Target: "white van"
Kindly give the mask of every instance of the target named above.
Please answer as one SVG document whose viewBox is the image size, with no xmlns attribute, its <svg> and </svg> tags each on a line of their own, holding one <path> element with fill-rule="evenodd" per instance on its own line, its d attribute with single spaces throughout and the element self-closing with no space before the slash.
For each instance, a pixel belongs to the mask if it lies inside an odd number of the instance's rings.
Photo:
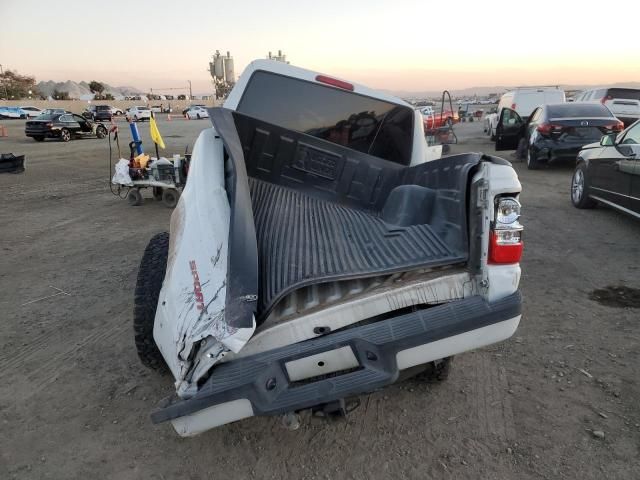
<svg viewBox="0 0 640 480">
<path fill-rule="evenodd" d="M 551 104 L 564 103 L 566 99 L 564 90 L 557 87 L 519 87 L 502 95 L 497 108 L 497 112 L 486 116 L 484 128 L 486 133 L 494 140 L 497 126 L 500 115 L 504 108 L 508 108 L 515 111 L 525 122 L 536 107 L 546 104 Z"/>
</svg>

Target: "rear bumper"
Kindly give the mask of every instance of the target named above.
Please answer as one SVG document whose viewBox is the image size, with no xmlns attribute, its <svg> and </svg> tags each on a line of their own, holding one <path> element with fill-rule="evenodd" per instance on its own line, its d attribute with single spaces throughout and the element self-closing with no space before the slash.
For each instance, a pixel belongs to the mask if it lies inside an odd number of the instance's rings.
<svg viewBox="0 0 640 480">
<path fill-rule="evenodd" d="M 519 291 L 507 297 L 491 303 L 478 296 L 403 315 L 368 325 L 347 329 L 312 340 L 229 362 L 216 367 L 212 375 L 193 397 L 184 400 L 170 399 L 165 407 L 152 413 L 153 423 L 172 421 L 175 429 L 181 436 L 190 436 L 220 425 L 255 415 L 274 415 L 303 409 L 372 391 L 393 383 L 397 380 L 401 370 L 491 344 L 508 338 L 515 332 L 521 316 L 521 297 Z"/>
<path fill-rule="evenodd" d="M 574 163 L 580 150 L 586 145 L 595 141 L 600 141 L 599 140 L 587 140 L 575 142 L 565 142 L 543 141 L 539 141 L 535 143 L 536 159 L 541 162 L 545 162 L 549 163 L 569 161 Z"/>
<path fill-rule="evenodd" d="M 56 130 L 26 130 L 24 134 L 28 137 L 39 137 L 52 138 L 56 138 L 60 137 L 60 129 Z"/>
</svg>

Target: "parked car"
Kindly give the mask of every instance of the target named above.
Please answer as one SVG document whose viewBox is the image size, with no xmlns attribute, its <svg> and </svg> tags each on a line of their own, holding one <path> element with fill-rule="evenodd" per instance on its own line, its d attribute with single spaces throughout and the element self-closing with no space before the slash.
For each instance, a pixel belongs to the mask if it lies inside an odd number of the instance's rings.
<svg viewBox="0 0 640 480">
<path fill-rule="evenodd" d="M 118 116 L 123 114 L 124 112 L 122 109 L 114 106 L 109 106 L 112 116 Z"/>
<path fill-rule="evenodd" d="M 207 109 L 203 106 L 193 106 L 186 109 L 185 116 L 189 119 L 198 119 L 209 118 L 209 114 Z"/>
<path fill-rule="evenodd" d="M 95 136 L 100 139 L 105 138 L 108 133 L 107 129 L 103 124 L 94 122 L 77 114 L 66 113 L 58 114 L 44 114 L 35 119 L 27 121 L 25 127 L 25 135 L 32 138 L 37 141 L 42 141 L 46 138 L 58 138 L 65 142 L 69 142 L 72 138 L 80 136 Z"/>
<path fill-rule="evenodd" d="M 576 208 L 593 208 L 599 203 L 608 205 L 636 217 L 640 218 L 640 121 L 637 121 L 619 134 L 609 134 L 602 137 L 599 142 L 587 145 L 579 152 L 576 165 L 571 184 L 571 201 Z"/>
<path fill-rule="evenodd" d="M 33 106 L 20 106 L 19 108 L 26 112 L 28 118 L 36 117 L 40 115 L 41 114 L 43 110 Z"/>
<path fill-rule="evenodd" d="M 622 122 L 616 118 L 606 106 L 600 104 L 578 103 L 547 104 L 536 108 L 527 121 L 521 118 L 517 112 L 508 108 L 503 108 L 496 132 L 496 150 L 512 150 L 518 147 L 518 155 L 525 158 L 529 169 L 536 169 L 546 164 L 567 160 L 575 161 L 577 155 L 584 145 L 597 141 L 605 134 L 621 132 L 624 127 Z"/>
<path fill-rule="evenodd" d="M 28 113 L 19 107 L 0 107 L 0 118 L 9 119 L 25 119 L 28 117 Z"/>
<path fill-rule="evenodd" d="M 165 106 L 164 104 L 159 104 L 161 105 L 154 105 L 150 107 L 150 108 L 153 113 L 172 113 L 172 109 L 169 104 L 169 106 Z"/>
<path fill-rule="evenodd" d="M 566 100 L 564 90 L 557 87 L 519 87 L 502 95 L 497 107 L 497 113 L 488 115 L 485 118 L 484 130 L 490 136 L 491 140 L 495 140 L 495 135 L 499 118 L 501 113 L 504 108 L 509 108 L 517 112 L 521 119 L 526 121 L 533 111 L 539 106 L 546 104 L 551 104 L 564 103 Z"/>
<path fill-rule="evenodd" d="M 149 107 L 143 106 L 134 106 L 129 108 L 126 114 L 127 120 L 135 121 L 135 122 L 139 121 L 143 121 L 145 120 L 149 121 L 151 117 L 151 111 Z"/>
<path fill-rule="evenodd" d="M 587 90 L 579 94 L 574 101 L 579 102 L 600 103 L 606 105 L 613 113 L 618 118 L 627 126 L 640 119 L 640 89 L 611 87 L 613 88 L 600 88 Z"/>
<path fill-rule="evenodd" d="M 91 119 L 95 121 L 106 121 L 111 122 L 113 118 L 113 114 L 112 107 L 108 105 L 92 105 L 84 111 L 82 115 L 86 118 Z"/>
<path fill-rule="evenodd" d="M 328 414 L 344 412 L 345 400 L 390 385 L 404 375 L 429 372 L 430 379 L 446 379 L 450 356 L 507 339 L 515 332 L 521 317 L 521 301 L 518 289 L 522 251 L 519 194 L 521 186 L 510 163 L 489 155 L 467 153 L 426 162 L 422 115 L 409 104 L 391 95 L 269 59 L 250 63 L 221 108 L 210 109 L 212 125 L 201 132 L 192 153 L 188 181 L 171 220 L 171 232 L 156 234 L 145 249 L 137 277 L 133 325 L 138 355 L 145 366 L 173 373 L 177 393 L 151 415 L 154 422 L 170 421 L 180 435 L 188 436 L 254 415 L 278 415 L 314 408 Z"/>
<path fill-rule="evenodd" d="M 201 107 L 206 109 L 207 107 L 206 105 L 202 104 L 195 104 L 191 105 L 182 110 L 182 115 L 185 116 L 190 109 L 194 107 Z"/>
<path fill-rule="evenodd" d="M 436 113 L 433 107 L 428 106 L 419 109 L 423 117 L 423 122 L 425 131 L 437 129 L 444 126 L 450 126 L 460 121 L 459 113 L 456 111 L 446 110 Z"/>
</svg>

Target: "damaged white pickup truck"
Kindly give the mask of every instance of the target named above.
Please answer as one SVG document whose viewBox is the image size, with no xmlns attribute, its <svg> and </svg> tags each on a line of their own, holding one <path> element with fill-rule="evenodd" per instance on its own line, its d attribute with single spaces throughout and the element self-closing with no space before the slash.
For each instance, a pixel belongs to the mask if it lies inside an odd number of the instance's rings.
<svg viewBox="0 0 640 480">
<path fill-rule="evenodd" d="M 453 355 L 504 340 L 513 334 L 521 318 L 521 298 L 518 290 L 522 249 L 519 195 L 522 187 L 508 161 L 474 152 L 428 161 L 422 116 L 404 101 L 364 87 L 274 61 L 251 62 L 223 106 L 209 110 L 213 127 L 202 131 L 195 145 L 187 185 L 171 220 L 170 232 L 153 236 L 144 254 L 137 279 L 134 319 L 136 343 L 142 363 L 154 369 L 168 368 L 175 378 L 176 394 L 151 415 L 154 422 L 171 421 L 179 435 L 187 436 L 251 416 L 287 414 L 310 408 L 330 413 L 344 410 L 344 400 L 384 387 L 409 374 L 427 370 L 442 378 Z"/>
</svg>

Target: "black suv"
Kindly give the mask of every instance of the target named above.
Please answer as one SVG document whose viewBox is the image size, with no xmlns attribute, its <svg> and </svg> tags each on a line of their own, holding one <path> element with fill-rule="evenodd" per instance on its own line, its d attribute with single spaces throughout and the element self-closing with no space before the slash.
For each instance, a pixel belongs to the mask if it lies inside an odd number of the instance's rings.
<svg viewBox="0 0 640 480">
<path fill-rule="evenodd" d="M 83 113 L 83 117 L 91 119 L 95 121 L 112 121 L 113 114 L 112 113 L 112 108 L 108 105 L 96 105 L 91 107 Z"/>
</svg>

